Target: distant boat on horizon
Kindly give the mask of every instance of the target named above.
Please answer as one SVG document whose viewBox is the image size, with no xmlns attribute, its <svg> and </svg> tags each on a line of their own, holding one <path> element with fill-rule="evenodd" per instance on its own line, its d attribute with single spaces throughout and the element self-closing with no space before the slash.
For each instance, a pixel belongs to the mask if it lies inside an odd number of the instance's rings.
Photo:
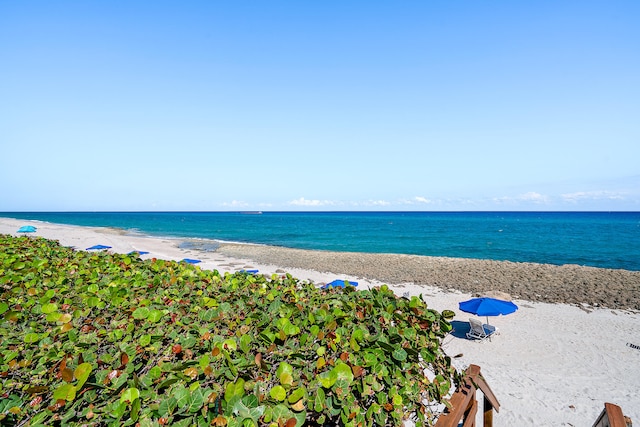
<svg viewBox="0 0 640 427">
<path fill-rule="evenodd" d="M 262 211 L 242 211 L 241 214 L 252 215 L 259 215 L 263 213 Z"/>
</svg>

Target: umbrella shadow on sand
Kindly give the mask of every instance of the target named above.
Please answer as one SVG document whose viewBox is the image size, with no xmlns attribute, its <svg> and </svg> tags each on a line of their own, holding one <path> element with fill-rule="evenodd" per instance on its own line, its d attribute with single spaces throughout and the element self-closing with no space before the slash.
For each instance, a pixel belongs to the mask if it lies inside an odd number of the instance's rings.
<svg viewBox="0 0 640 427">
<path fill-rule="evenodd" d="M 456 320 L 450 322 L 453 328 L 449 334 L 457 338 L 468 339 L 466 335 L 470 330 L 470 326 L 469 322 L 465 322 Z"/>
</svg>

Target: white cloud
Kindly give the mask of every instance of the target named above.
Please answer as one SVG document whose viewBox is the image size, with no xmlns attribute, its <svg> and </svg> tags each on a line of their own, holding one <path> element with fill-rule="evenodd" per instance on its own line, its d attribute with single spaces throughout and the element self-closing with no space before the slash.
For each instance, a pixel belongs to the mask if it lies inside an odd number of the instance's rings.
<svg viewBox="0 0 640 427">
<path fill-rule="evenodd" d="M 503 197 L 494 197 L 491 199 L 493 202 L 498 204 L 507 203 L 511 202 L 512 200 L 511 198 L 506 196 L 501 196 Z"/>
<path fill-rule="evenodd" d="M 419 196 L 415 196 L 417 197 L 414 197 L 414 201 L 418 203 L 429 204 L 433 203 L 431 202 L 433 201 L 424 197 Z"/>
<path fill-rule="evenodd" d="M 402 205 L 406 205 L 427 204 L 433 204 L 434 202 L 433 200 L 420 196 L 416 196 L 410 199 L 402 199 L 398 200 L 395 204 Z"/>
<path fill-rule="evenodd" d="M 527 201 L 535 203 L 547 203 L 549 200 L 547 196 L 536 192 L 530 192 L 519 195 L 517 199 L 523 201 Z"/>
<path fill-rule="evenodd" d="M 607 191 L 581 191 L 583 192 L 578 192 L 562 194 L 561 197 L 564 201 L 572 203 L 576 203 L 580 201 L 589 200 L 625 200 L 622 194 L 617 192 Z"/>
<path fill-rule="evenodd" d="M 383 200 L 372 200 L 371 202 L 370 200 L 370 205 L 377 206 L 387 206 L 391 205 L 391 203 L 387 201 Z"/>
<path fill-rule="evenodd" d="M 290 201 L 289 204 L 295 206 L 303 206 L 312 207 L 327 206 L 334 205 L 335 203 L 331 201 L 325 200 L 308 200 L 303 197 L 300 198 L 295 200 Z"/>
<path fill-rule="evenodd" d="M 240 208 L 248 207 L 249 205 L 248 203 L 243 201 L 234 200 L 230 202 L 224 202 L 221 204 L 225 207 Z"/>
<path fill-rule="evenodd" d="M 549 201 L 549 197 L 545 195 L 535 192 L 528 192 L 513 197 L 509 196 L 494 197 L 491 199 L 494 203 L 499 204 L 517 204 L 521 202 L 528 202 L 538 204 L 547 204 Z"/>
</svg>

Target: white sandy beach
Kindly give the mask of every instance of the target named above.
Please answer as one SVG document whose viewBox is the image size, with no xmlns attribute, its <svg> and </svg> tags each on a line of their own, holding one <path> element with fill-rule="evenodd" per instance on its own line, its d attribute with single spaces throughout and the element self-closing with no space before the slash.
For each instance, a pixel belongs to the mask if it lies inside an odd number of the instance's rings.
<svg viewBox="0 0 640 427">
<path fill-rule="evenodd" d="M 640 425 L 640 351 L 626 344 L 640 345 L 640 312 L 628 310 L 616 310 L 561 304 L 552 304 L 515 300 L 520 309 L 512 315 L 489 318 L 490 323 L 498 327 L 500 334 L 482 343 L 467 340 L 464 336 L 470 315 L 458 310 L 458 303 L 472 297 L 470 294 L 428 286 L 419 286 L 409 283 L 388 283 L 397 294 L 424 295 L 429 306 L 440 311 L 447 309 L 455 311 L 454 332 L 446 338 L 443 345 L 449 356 L 462 355 L 454 361 L 462 369 L 472 363 L 478 365 L 501 404 L 499 413 L 494 415 L 494 425 L 498 427 L 517 426 L 592 426 L 607 401 L 616 404 L 636 423 Z M 159 258 L 177 260 L 188 258 L 200 259 L 199 268 L 216 269 L 222 272 L 257 268 L 262 275 L 284 270 L 302 280 L 323 283 L 336 279 L 358 280 L 360 289 L 380 285 L 376 280 L 345 275 L 338 270 L 331 273 L 256 263 L 249 259 L 234 258 L 212 251 L 185 250 L 177 246 L 186 239 L 152 238 L 128 234 L 115 229 L 82 227 L 0 218 L 0 234 L 16 235 L 19 227 L 30 224 L 37 228 L 36 236 L 57 240 L 62 244 L 82 250 L 97 244 L 112 246 L 112 252 L 149 251 L 142 258 Z"/>
</svg>

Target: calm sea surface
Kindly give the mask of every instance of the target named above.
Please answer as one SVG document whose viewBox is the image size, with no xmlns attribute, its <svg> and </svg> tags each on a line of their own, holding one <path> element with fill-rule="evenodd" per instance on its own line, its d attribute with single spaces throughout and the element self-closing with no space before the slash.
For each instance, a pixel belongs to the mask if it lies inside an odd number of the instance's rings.
<svg viewBox="0 0 640 427">
<path fill-rule="evenodd" d="M 640 271 L 640 212 L 375 212 L 264 212 L 260 214 L 233 212 L 188 212 L 22 213 L 4 212 L 0 216 L 77 225 L 115 227 L 146 235 L 197 238 L 263 244 L 305 249 L 362 252 L 409 254 L 559 264 L 571 264 Z"/>
</svg>

